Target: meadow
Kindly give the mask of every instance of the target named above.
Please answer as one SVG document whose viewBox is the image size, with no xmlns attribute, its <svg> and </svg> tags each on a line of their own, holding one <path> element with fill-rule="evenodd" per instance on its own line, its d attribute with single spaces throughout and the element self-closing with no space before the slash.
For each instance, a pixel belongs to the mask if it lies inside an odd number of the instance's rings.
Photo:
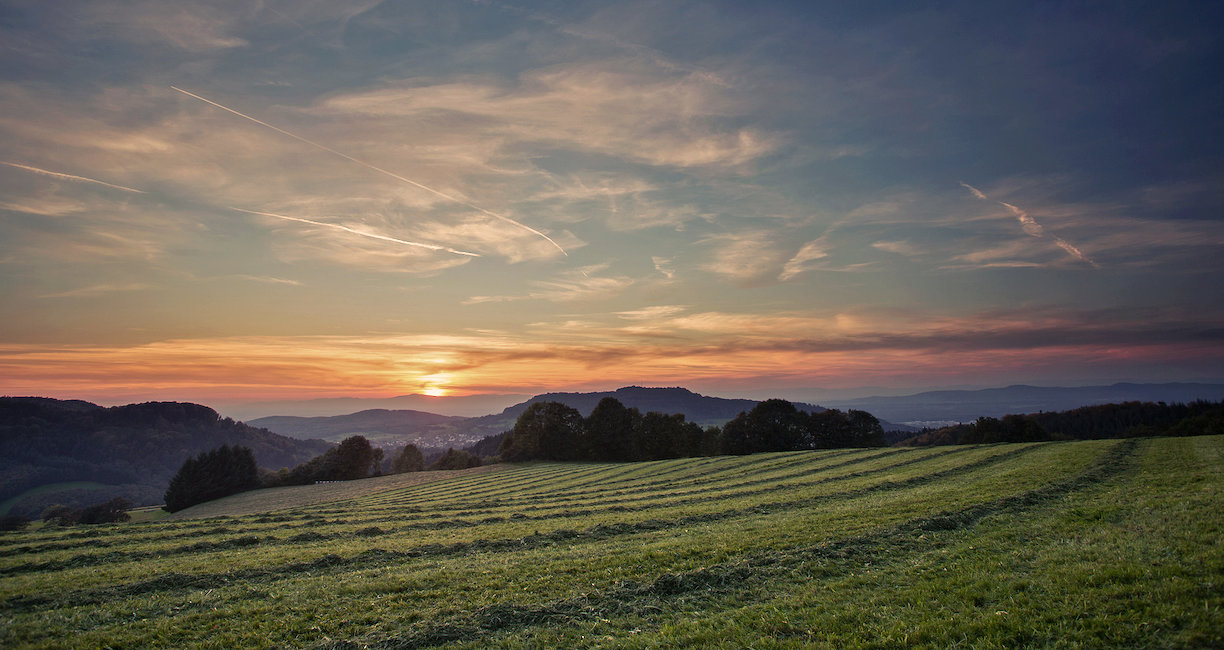
<svg viewBox="0 0 1224 650">
<path fill-rule="evenodd" d="M 1221 647 L 1224 635 L 1224 437 L 1205 437 L 774 453 L 623 464 L 531 463 L 394 484 L 391 477 L 350 484 L 330 495 L 280 492 L 257 513 L 261 493 L 250 493 L 226 515 L 223 502 L 176 518 L 105 526 L 45 527 L 0 535 L 0 645 L 7 647 L 650 647 L 691 645 L 715 647 Z"/>
</svg>

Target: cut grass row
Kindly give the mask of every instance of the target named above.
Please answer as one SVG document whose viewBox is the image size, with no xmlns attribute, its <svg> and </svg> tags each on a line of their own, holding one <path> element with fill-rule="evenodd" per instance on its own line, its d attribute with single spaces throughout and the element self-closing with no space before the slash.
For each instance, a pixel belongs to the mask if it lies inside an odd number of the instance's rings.
<svg viewBox="0 0 1224 650">
<path fill-rule="evenodd" d="M 22 564 L 0 565 L 0 576 L 108 564 L 124 560 L 141 561 L 183 554 L 195 554 L 261 544 L 311 542 L 348 536 L 370 538 L 393 532 L 412 532 L 481 527 L 487 530 L 503 523 L 518 531 L 528 526 L 533 530 L 557 524 L 557 520 L 581 520 L 601 524 L 664 518 L 679 521 L 727 517 L 744 509 L 759 513 L 769 509 L 787 509 L 807 499 L 824 498 L 850 493 L 832 491 L 828 483 L 843 483 L 866 490 L 886 488 L 898 479 L 929 481 L 953 472 L 964 472 L 999 462 L 1005 455 L 1023 453 L 1032 447 L 1017 447 L 1003 452 L 997 448 L 975 450 L 981 457 L 968 456 L 972 462 L 950 465 L 946 454 L 929 454 L 889 464 L 874 463 L 865 469 L 855 465 L 856 472 L 805 474 L 802 482 L 778 482 L 764 486 L 754 481 L 749 491 L 744 484 L 734 484 L 713 494 L 689 495 L 660 494 L 644 500 L 632 500 L 632 506 L 617 500 L 598 508 L 560 510 L 546 506 L 521 507 L 508 517 L 495 511 L 481 517 L 440 519 L 434 516 L 405 519 L 385 516 L 357 518 L 332 526 L 329 534 L 312 531 L 306 534 L 263 538 L 251 535 L 218 537 L 214 534 L 191 543 L 166 546 L 164 538 L 132 539 L 124 551 L 76 553 L 71 548 L 49 549 L 26 555 Z M 873 483 L 881 472 L 888 472 L 889 483 L 877 485 Z M 318 521 L 299 524 L 316 529 Z M 254 528 L 247 532 L 271 532 L 266 529 Z M 900 468 L 908 468 L 908 473 L 900 473 Z M 838 468 L 849 469 L 843 462 Z"/>
</svg>

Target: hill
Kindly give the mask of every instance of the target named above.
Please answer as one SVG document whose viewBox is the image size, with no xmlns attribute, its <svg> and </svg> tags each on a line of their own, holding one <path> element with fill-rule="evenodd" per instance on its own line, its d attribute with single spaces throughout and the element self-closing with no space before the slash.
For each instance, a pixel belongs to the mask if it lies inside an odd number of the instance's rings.
<svg viewBox="0 0 1224 650">
<path fill-rule="evenodd" d="M 1112 385 L 1079 387 L 1043 387 L 1019 385 L 991 389 L 930 391 L 904 396 L 879 396 L 829 402 L 829 407 L 866 410 L 881 419 L 922 427 L 975 421 L 978 417 L 1000 417 L 1010 414 L 1063 411 L 1085 406 L 1134 401 L 1147 402 L 1186 403 L 1197 400 L 1224 401 L 1224 384 L 1187 383 L 1143 384 L 1117 383 Z"/>
<path fill-rule="evenodd" d="M 271 416 L 251 420 L 250 424 L 293 437 L 315 437 L 336 442 L 349 435 L 361 434 L 375 444 L 394 446 L 410 443 L 429 449 L 461 448 L 470 447 L 483 439 L 512 429 L 518 417 L 534 403 L 545 401 L 560 402 L 578 410 L 585 418 L 604 397 L 614 397 L 628 408 L 635 408 L 644 413 L 652 411 L 667 414 L 679 413 L 701 426 L 720 426 L 740 413 L 751 410 L 758 402 L 750 399 L 732 399 L 706 396 L 681 388 L 624 387 L 613 391 L 591 392 L 558 392 L 542 394 L 505 408 L 499 413 L 470 418 L 452 417 L 411 410 L 370 409 L 347 415 L 321 417 Z M 886 431 L 918 431 L 914 428 L 881 420 Z M 808 411 L 818 412 L 826 409 L 813 404 L 795 403 L 796 407 Z"/>
<path fill-rule="evenodd" d="M 570 392 L 545 393 L 506 408 L 501 413 L 475 418 L 459 423 L 456 428 L 470 437 L 474 442 L 486 436 L 498 434 L 513 428 L 518 416 L 534 403 L 548 401 L 559 402 L 576 409 L 586 418 L 604 397 L 613 397 L 629 408 L 635 408 L 644 413 L 652 411 L 667 414 L 683 414 L 687 420 L 702 426 L 720 426 L 740 413 L 751 409 L 759 402 L 747 399 L 732 399 L 706 396 L 681 388 L 650 388 L 633 386 L 610 391 L 582 393 Z M 810 404 L 795 403 L 796 407 L 809 411 L 824 411 L 823 407 Z"/>
<path fill-rule="evenodd" d="M 338 442 L 351 435 L 363 435 L 374 445 L 411 443 L 421 447 L 439 447 L 456 446 L 455 441 L 447 434 L 452 428 L 438 425 L 454 424 L 467 418 L 441 415 L 413 410 L 370 409 L 346 415 L 308 417 L 286 416 L 271 416 L 250 420 L 248 424 L 274 431 L 282 435 L 303 439 L 321 439 L 334 442 Z"/>
<path fill-rule="evenodd" d="M 275 415 L 290 415 L 306 417 L 335 416 L 375 409 L 396 410 L 411 410 L 462 417 L 475 417 L 494 412 L 529 397 L 522 394 L 481 394 L 461 396 L 434 396 L 414 394 L 385 398 L 364 398 L 342 397 L 251 402 L 221 402 L 212 404 L 220 412 L 236 419 L 249 422 L 255 419 Z"/>
<path fill-rule="evenodd" d="M 1224 594 L 1218 587 L 1224 559 L 1219 511 L 1224 499 L 1224 436 L 1113 441 L 793 452 L 620 464 L 532 463 L 387 489 L 390 478 L 353 481 L 366 492 L 327 496 L 328 484 L 299 488 L 320 501 L 252 515 L 237 509 L 218 518 L 68 528 L 46 527 L 0 534 L 0 645 L 11 648 L 71 645 L 83 647 L 310 647 L 314 648 L 537 647 L 947 647 L 971 644 L 984 647 L 1221 647 L 1224 643 Z"/>
<path fill-rule="evenodd" d="M 0 499 L 10 512 L 35 516 L 48 504 L 83 505 L 121 496 L 139 505 L 158 504 L 171 478 L 187 458 L 224 444 L 248 446 L 261 466 L 275 468 L 297 465 L 325 451 L 331 445 L 321 440 L 295 440 L 219 416 L 213 409 L 193 403 L 155 402 L 106 408 L 78 400 L 63 401 L 46 398 L 4 397 L 0 399 Z"/>
</svg>

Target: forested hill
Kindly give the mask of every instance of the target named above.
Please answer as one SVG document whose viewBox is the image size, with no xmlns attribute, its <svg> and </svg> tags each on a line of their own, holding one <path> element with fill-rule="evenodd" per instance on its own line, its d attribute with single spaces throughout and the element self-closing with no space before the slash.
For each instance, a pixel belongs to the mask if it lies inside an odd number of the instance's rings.
<svg viewBox="0 0 1224 650">
<path fill-rule="evenodd" d="M 651 388 L 632 386 L 610 391 L 585 393 L 565 392 L 541 394 L 521 403 L 506 408 L 501 413 L 470 419 L 460 424 L 464 431 L 478 439 L 483 436 L 494 435 L 511 429 L 520 415 L 533 404 L 539 402 L 558 402 L 578 410 L 585 418 L 604 397 L 614 397 L 627 408 L 636 408 L 643 413 L 654 412 L 669 414 L 682 414 L 690 421 L 702 426 L 719 426 L 743 412 L 750 411 L 758 402 L 754 400 L 720 398 L 701 395 L 684 388 Z M 811 412 L 825 411 L 823 407 L 795 402 L 796 408 Z"/>
<path fill-rule="evenodd" d="M 250 447 L 259 465 L 270 468 L 291 467 L 313 458 L 331 446 L 321 440 L 296 440 L 219 416 L 212 408 L 190 403 L 155 402 L 106 408 L 78 400 L 63 401 L 46 398 L 4 397 L 0 399 L 0 503 L 40 486 L 71 484 L 66 489 L 25 496 L 12 506 L 13 511 L 36 515 L 48 503 L 82 504 L 122 496 L 139 505 L 160 503 L 161 496 L 175 472 L 187 458 L 225 444 Z"/>
</svg>

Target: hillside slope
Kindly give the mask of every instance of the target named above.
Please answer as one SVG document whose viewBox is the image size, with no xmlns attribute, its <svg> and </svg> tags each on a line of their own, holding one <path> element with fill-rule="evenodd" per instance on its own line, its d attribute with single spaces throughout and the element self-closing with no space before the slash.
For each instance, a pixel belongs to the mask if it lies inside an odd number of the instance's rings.
<svg viewBox="0 0 1224 650">
<path fill-rule="evenodd" d="M 1217 587 L 1224 560 L 1219 513 L 1224 501 L 1224 436 L 1192 438 L 778 453 L 623 464 L 526 464 L 261 514 L 72 529 L 46 528 L 0 535 L 0 644 L 7 648 L 44 647 L 69 639 L 80 647 L 262 647 L 270 642 L 291 647 L 841 647 L 977 645 L 995 647 L 1220 647 L 1224 642 L 1224 593 Z"/>
<path fill-rule="evenodd" d="M 259 465 L 274 468 L 296 465 L 325 451 L 331 445 L 322 441 L 295 440 L 224 418 L 208 407 L 188 403 L 156 402 L 106 408 L 86 402 L 38 398 L 0 397 L 0 501 L 18 497 L 33 489 L 53 484 L 102 484 L 28 495 L 9 505 L 11 512 L 35 516 L 49 503 L 80 505 L 122 496 L 139 505 L 158 504 L 171 478 L 187 458 L 224 444 L 250 446 Z"/>
</svg>

